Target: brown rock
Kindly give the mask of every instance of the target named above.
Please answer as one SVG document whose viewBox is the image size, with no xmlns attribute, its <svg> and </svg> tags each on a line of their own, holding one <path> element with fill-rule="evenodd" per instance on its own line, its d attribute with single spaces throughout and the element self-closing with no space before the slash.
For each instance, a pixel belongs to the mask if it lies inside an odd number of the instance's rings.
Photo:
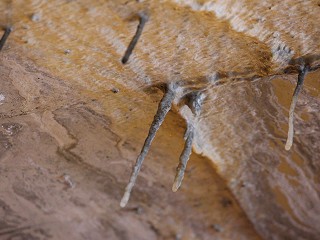
<svg viewBox="0 0 320 240">
<path fill-rule="evenodd" d="M 295 138 L 292 152 L 285 152 L 284 145 L 286 136 L 288 108 L 296 79 L 297 66 L 290 66 L 308 58 L 313 69 L 319 65 L 319 30 L 312 17 L 305 20 L 309 30 L 300 30 L 304 24 L 295 19 L 294 23 L 282 20 L 283 25 L 272 25 L 273 21 L 286 13 L 274 0 L 272 17 L 256 1 L 253 6 L 243 0 L 243 10 L 248 16 L 233 11 L 232 1 L 216 1 L 211 5 L 205 1 L 167 1 L 161 4 L 156 1 L 48 1 L 18 0 L 12 4 L 0 3 L 6 14 L 0 17 L 1 23 L 14 25 L 14 29 L 0 55 L 0 75 L 1 83 L 0 114 L 1 118 L 0 141 L 0 236 L 5 238 L 46 239 L 260 239 L 255 230 L 266 239 L 314 239 L 318 236 L 319 208 L 319 97 L 319 71 L 308 74 L 296 111 Z M 127 208 L 120 210 L 119 203 L 129 176 L 132 165 L 140 150 L 162 94 L 153 86 L 174 81 L 181 82 L 175 101 L 176 108 L 169 113 L 154 142 L 140 175 Z M 207 158 L 194 154 L 189 162 L 181 190 L 175 194 L 170 191 L 179 157 L 183 147 L 183 135 L 186 125 L 184 118 L 195 125 L 194 150 Z M 203 89 L 206 96 L 199 119 L 194 121 L 189 108 L 178 102 L 185 94 Z M 149 19 L 127 64 L 123 65 L 121 60 L 138 26 L 137 14 L 142 11 L 148 13 Z M 291 13 L 314 15 L 317 10 L 311 8 L 311 2 L 304 4 L 305 11 L 296 7 Z M 30 15 L 41 11 L 41 21 L 31 21 Z M 305 33 L 296 39 L 288 40 L 291 33 Z M 252 11 L 261 13 L 261 19 L 255 22 Z M 109 89 L 122 89 L 116 95 Z M 191 2 L 193 9 L 181 5 Z M 73 49 L 69 54 L 65 54 L 66 49 Z M 270 40 L 273 35 L 278 41 Z M 235 197 L 228 191 L 228 185 Z"/>
</svg>

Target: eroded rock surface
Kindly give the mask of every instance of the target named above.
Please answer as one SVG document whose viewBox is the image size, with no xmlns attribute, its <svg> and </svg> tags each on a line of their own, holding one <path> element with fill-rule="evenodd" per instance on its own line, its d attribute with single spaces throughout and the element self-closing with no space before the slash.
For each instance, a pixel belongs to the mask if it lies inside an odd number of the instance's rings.
<svg viewBox="0 0 320 240">
<path fill-rule="evenodd" d="M 151 120 L 153 112 L 134 111 L 129 109 L 127 105 L 131 98 L 144 98 L 150 101 L 145 105 L 154 110 L 156 104 L 149 96 L 130 91 L 115 93 L 109 91 L 92 96 L 84 93 L 85 89 L 75 87 L 38 69 L 30 61 L 17 59 L 19 53 L 8 50 L 1 54 L 1 93 L 6 97 L 1 105 L 0 136 L 0 176 L 1 180 L 0 203 L 0 239 L 11 239 L 15 238 L 32 239 L 173 239 L 209 239 L 213 236 L 222 239 L 259 239 L 245 215 L 221 179 L 214 173 L 207 160 L 198 156 L 192 157 L 185 181 L 186 185 L 177 195 L 170 192 L 175 163 L 183 143 L 182 138 L 184 122 L 176 113 L 171 113 L 159 135 L 136 187 L 131 202 L 126 209 L 120 209 L 119 204 L 132 163 L 136 156 L 148 128 L 147 122 Z M 116 110 L 121 106 L 126 109 L 122 112 Z M 108 102 L 108 109 L 103 106 L 104 101 Z M 172 139 L 176 144 L 172 148 Z"/>
<path fill-rule="evenodd" d="M 290 67 L 309 54 L 314 54 L 309 63 L 314 69 L 319 65 L 318 26 L 312 16 L 306 23 L 312 35 L 288 41 L 290 34 L 295 33 L 290 22 L 284 22 L 281 29 L 272 26 L 268 17 L 281 16 L 275 0 L 274 15 L 270 16 L 257 3 L 253 6 L 243 1 L 242 11 L 248 12 L 248 17 L 234 12 L 233 1 L 118 1 L 37 1 L 29 0 L 0 5 L 8 13 L 1 16 L 1 22 L 13 24 L 14 30 L 1 54 L 1 88 L 0 109 L 2 127 L 0 133 L 1 206 L 3 222 L 0 236 L 6 238 L 18 236 L 26 238 L 83 239 L 251 239 L 259 238 L 255 230 L 266 239 L 318 239 L 319 207 L 319 72 L 312 72 L 307 77 L 304 90 L 300 96 L 296 112 L 294 147 L 290 153 L 283 150 L 286 136 L 288 109 L 299 69 Z M 128 209 L 120 210 L 119 203 L 133 163 L 142 145 L 162 94 L 154 85 L 173 81 L 180 82 L 183 90 L 177 96 L 196 90 L 202 90 L 206 95 L 201 115 L 196 125 L 194 150 L 210 159 L 223 181 L 219 178 L 206 160 L 198 155 L 192 155 L 182 188 L 176 195 L 170 192 L 178 159 L 183 146 L 183 133 L 186 126 L 180 115 L 188 119 L 188 110 L 176 100 L 176 109 L 170 112 L 156 139 L 135 187 Z M 143 11 L 151 16 L 127 65 L 122 65 L 121 59 L 136 29 L 138 22 L 137 13 Z M 264 19 L 252 23 L 250 12 L 252 8 L 260 12 Z M 278 41 L 271 40 L 271 31 L 278 31 Z M 315 2 L 311 1 L 303 5 L 308 9 Z M 294 9 L 298 16 L 303 11 Z M 228 185 L 235 197 L 227 190 Z M 318 10 L 312 8 L 311 15 Z"/>
</svg>

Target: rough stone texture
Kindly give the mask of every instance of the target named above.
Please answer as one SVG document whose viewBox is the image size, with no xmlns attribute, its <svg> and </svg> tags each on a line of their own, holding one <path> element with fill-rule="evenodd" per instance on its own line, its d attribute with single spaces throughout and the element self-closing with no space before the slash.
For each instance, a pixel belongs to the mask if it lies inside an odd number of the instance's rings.
<svg viewBox="0 0 320 240">
<path fill-rule="evenodd" d="M 268 77 L 264 77 L 255 83 L 245 83 L 213 89 L 208 95 L 207 103 L 204 104 L 204 112 L 215 112 L 215 114 L 206 115 L 199 124 L 198 128 L 197 151 L 209 157 L 220 167 L 219 172 L 225 179 L 229 179 L 229 185 L 244 209 L 260 234 L 268 239 L 318 239 L 320 234 L 319 228 L 320 218 L 320 189 L 319 185 L 320 157 L 319 144 L 320 114 L 319 87 L 320 71 L 307 75 L 304 92 L 299 97 L 299 105 L 296 110 L 297 119 L 295 123 L 296 132 L 294 148 L 289 152 L 284 151 L 283 143 L 286 137 L 286 124 L 291 95 L 293 91 L 291 84 L 297 81 L 297 74 Z M 251 36 L 268 45 L 272 56 L 271 60 L 272 69 L 281 69 L 297 61 L 291 61 L 306 56 L 312 56 L 309 64 L 317 68 L 319 64 L 320 52 L 320 27 L 316 20 L 320 14 L 319 1 L 279 1 L 275 0 L 263 1 L 249 1 L 245 0 L 237 1 L 178 1 L 179 4 L 187 5 L 200 12 L 214 12 L 218 18 L 228 20 L 235 31 Z"/>
<path fill-rule="evenodd" d="M 311 34 L 307 37 L 299 36 L 298 40 L 287 40 L 294 24 L 279 18 L 282 12 L 278 1 L 266 1 L 273 4 L 274 14 L 270 15 L 256 2 L 252 5 L 242 0 L 242 10 L 248 15 L 237 14 L 235 1 L 66 1 L 18 0 L 1 2 L 0 6 L 6 14 L 0 16 L 1 24 L 13 24 L 14 30 L 0 56 L 0 114 L 1 118 L 0 141 L 0 238 L 9 239 L 163 239 L 260 239 L 255 230 L 265 239 L 316 239 L 319 234 L 319 138 L 319 72 L 309 73 L 296 110 L 296 132 L 292 152 L 284 151 L 289 103 L 297 76 L 294 69 L 288 74 L 284 74 L 292 59 L 305 59 L 305 54 L 315 54 L 310 63 L 316 69 L 319 65 L 319 26 L 312 17 L 318 10 L 302 11 L 296 7 L 292 13 L 297 15 L 312 14 L 305 21 Z M 128 207 L 120 210 L 119 203 L 133 163 L 141 147 L 162 94 L 154 85 L 178 80 L 181 84 L 175 103 L 177 109 L 170 112 L 155 141 L 140 174 Z M 189 119 L 190 110 L 179 102 L 183 94 L 200 89 L 207 95 L 200 119 L 196 124 L 195 149 L 200 155 L 193 154 L 181 189 L 175 195 L 170 191 L 178 158 L 183 146 L 184 118 Z M 137 27 L 137 14 L 140 10 L 146 12 L 150 18 L 128 64 L 122 65 L 121 59 Z M 277 51 L 278 42 L 269 40 L 274 31 L 285 47 Z M 273 17 L 284 23 L 281 29 L 269 23 Z M 253 22 L 252 17 L 258 11 L 265 20 Z M 316 5 L 316 0 L 303 4 L 306 10 Z M 294 1 L 286 1 L 288 7 Z M 268 34 L 261 34 L 263 28 Z"/>
<path fill-rule="evenodd" d="M 142 94 L 121 91 L 115 94 L 110 90 L 94 98 L 82 93 L 86 90 L 75 87 L 38 69 L 26 59 L 22 60 L 16 58 L 18 53 L 7 49 L 1 56 L 1 92 L 6 98 L 1 102 L 0 139 L 0 180 L 1 184 L 0 199 L 0 239 L 183 239 L 210 239 L 214 237 L 221 239 L 259 239 L 242 211 L 222 180 L 215 174 L 207 159 L 194 155 L 191 160 L 185 179 L 185 185 L 177 195 L 170 191 L 177 159 L 183 144 L 184 121 L 174 112 L 170 113 L 155 142 L 133 194 L 131 201 L 126 209 L 120 209 L 119 204 L 133 162 L 143 141 L 157 103 L 145 95 L 151 110 L 143 116 L 142 111 L 129 110 L 114 114 L 120 105 L 125 109 L 131 98 L 143 98 Z M 102 104 L 103 100 L 108 102 L 106 109 Z"/>
</svg>

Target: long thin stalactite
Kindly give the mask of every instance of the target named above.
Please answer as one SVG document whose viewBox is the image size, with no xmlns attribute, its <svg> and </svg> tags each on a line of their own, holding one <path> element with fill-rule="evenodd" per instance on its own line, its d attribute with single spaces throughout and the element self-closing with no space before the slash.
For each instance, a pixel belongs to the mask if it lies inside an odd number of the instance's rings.
<svg viewBox="0 0 320 240">
<path fill-rule="evenodd" d="M 288 130 L 288 134 L 286 143 L 285 148 L 287 151 L 291 149 L 293 143 L 294 131 L 294 113 L 298 98 L 298 96 L 302 88 L 305 77 L 309 69 L 308 67 L 305 67 L 299 72 L 297 84 L 295 89 L 293 95 L 289 112 Z"/>
<path fill-rule="evenodd" d="M 147 137 L 145 141 L 141 151 L 136 161 L 136 163 L 133 169 L 131 177 L 127 186 L 123 197 L 120 203 L 120 207 L 125 207 L 130 197 L 131 192 L 134 185 L 143 162 L 150 148 L 152 142 L 156 134 L 164 120 L 172 105 L 172 103 L 175 97 L 175 84 L 171 83 L 173 84 L 169 84 L 163 97 L 159 104 L 157 112 L 152 123 Z"/>
</svg>

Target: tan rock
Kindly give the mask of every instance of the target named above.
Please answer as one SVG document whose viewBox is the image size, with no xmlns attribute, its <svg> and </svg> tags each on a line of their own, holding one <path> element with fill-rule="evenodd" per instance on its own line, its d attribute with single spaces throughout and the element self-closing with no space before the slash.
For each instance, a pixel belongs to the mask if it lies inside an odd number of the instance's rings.
<svg viewBox="0 0 320 240">
<path fill-rule="evenodd" d="M 2 207 L 0 236 L 19 236 L 24 238 L 89 239 L 260 239 L 255 230 L 266 239 L 315 239 L 319 234 L 317 227 L 319 220 L 319 112 L 319 72 L 310 73 L 307 77 L 304 90 L 300 95 L 296 112 L 294 145 L 290 153 L 284 150 L 287 127 L 287 113 L 296 78 L 297 66 L 290 67 L 290 59 L 309 59 L 306 55 L 315 54 L 310 63 L 313 69 L 318 67 L 318 28 L 311 16 L 305 25 L 315 27 L 308 30 L 295 30 L 291 25 L 302 26 L 297 17 L 293 23 L 284 20 L 283 29 L 273 26 L 268 14 L 260 8 L 259 2 L 252 6 L 244 0 L 242 12 L 250 13 L 251 9 L 261 12 L 262 22 L 252 22 L 252 18 L 237 13 L 231 1 L 200 2 L 190 1 L 58 1 L 16 0 L 11 5 L 4 1 L 0 6 L 7 12 L 0 19 L 4 23 L 12 23 L 14 29 L 1 53 L 1 123 L 0 176 L 1 180 L 0 203 Z M 169 113 L 154 142 L 133 192 L 128 208 L 120 209 L 119 202 L 130 173 L 131 167 L 140 150 L 162 95 L 154 86 L 170 82 L 180 82 L 173 110 Z M 208 159 L 193 154 L 189 162 L 181 190 L 175 194 L 170 191 L 179 157 L 183 147 L 183 134 L 186 127 L 185 120 L 194 124 L 194 150 Z M 180 102 L 185 94 L 201 90 L 206 96 L 199 119 L 193 119 L 190 109 Z M 121 60 L 136 30 L 138 23 L 137 13 L 148 13 L 149 19 L 127 64 L 123 65 Z M 284 55 L 275 50 L 278 43 L 270 39 L 270 34 L 262 35 L 263 28 L 269 33 L 277 32 L 283 43 L 293 51 Z M 303 11 L 296 7 L 292 13 L 308 12 L 313 16 L 317 10 L 309 8 L 308 3 L 303 5 L 308 11 Z M 280 6 L 274 1 L 274 19 L 287 11 L 279 12 Z M 301 32 L 298 39 L 288 41 L 289 34 Z M 31 15 L 41 11 L 41 19 L 33 22 Z M 306 37 L 309 31 L 315 34 Z M 228 185 L 235 199 L 227 189 Z"/>
</svg>

